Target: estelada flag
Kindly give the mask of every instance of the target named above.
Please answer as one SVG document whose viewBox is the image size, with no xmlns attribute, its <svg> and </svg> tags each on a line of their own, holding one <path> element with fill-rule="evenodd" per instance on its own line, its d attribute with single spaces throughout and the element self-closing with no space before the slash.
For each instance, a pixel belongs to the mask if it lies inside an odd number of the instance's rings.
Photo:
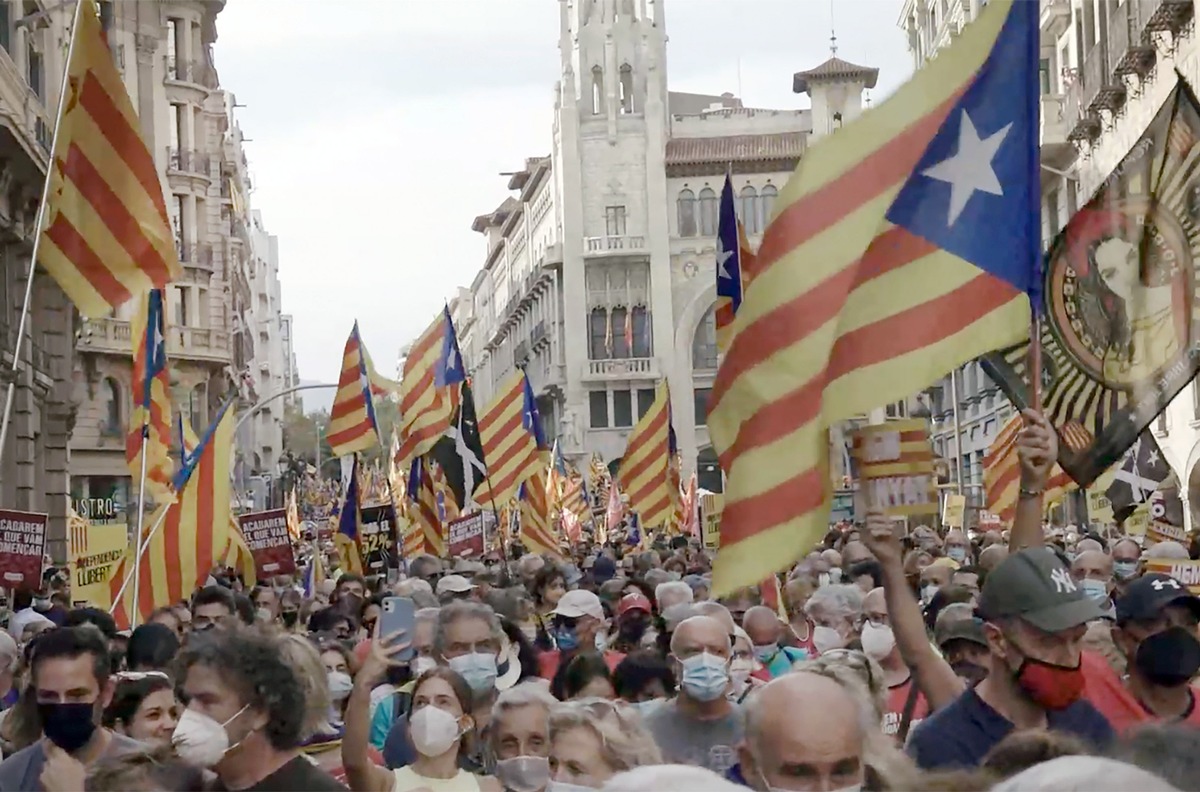
<svg viewBox="0 0 1200 792">
<path fill-rule="evenodd" d="M 1200 246 L 1200 226 L 1196 221 L 1196 196 L 1200 189 L 1200 108 L 1190 90 L 1180 81 L 1145 131 L 1094 196 L 1068 223 L 1052 244 L 1045 269 L 1044 289 L 1046 313 L 1041 332 L 1043 355 L 1042 408 L 1061 437 L 1059 461 L 1076 482 L 1085 487 L 1116 462 L 1177 393 L 1200 372 L 1200 356 L 1193 355 Z M 985 358 L 984 368 L 1018 407 L 1029 405 L 1026 371 L 1027 342 Z"/>
</svg>

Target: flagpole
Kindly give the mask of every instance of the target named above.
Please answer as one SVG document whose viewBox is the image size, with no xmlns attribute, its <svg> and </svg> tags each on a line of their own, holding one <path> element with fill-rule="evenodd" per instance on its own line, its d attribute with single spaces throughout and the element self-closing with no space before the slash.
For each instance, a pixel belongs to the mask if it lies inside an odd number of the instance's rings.
<svg viewBox="0 0 1200 792">
<path fill-rule="evenodd" d="M 55 154 L 59 137 L 63 112 L 69 84 L 70 68 L 76 42 L 79 18 L 83 4 L 82 0 L 76 0 L 68 46 L 60 85 L 60 89 L 48 160 L 38 209 L 35 220 L 35 232 L 23 299 L 12 356 L 12 362 L 0 427 L 0 460 L 3 459 L 15 396 L 17 377 L 21 369 L 21 352 L 30 310 L 33 287 L 49 194 L 51 188 Z"/>
<path fill-rule="evenodd" d="M 137 571 L 140 566 L 140 559 L 146 550 L 154 535 L 161 526 L 169 512 L 176 504 L 172 503 L 167 506 L 151 528 L 149 533 L 142 542 L 140 537 L 137 546 L 137 555 L 135 559 L 135 571 L 126 576 L 118 592 L 113 598 L 109 613 L 114 611 L 122 600 L 125 592 L 131 581 L 138 577 Z M 139 603 L 136 597 L 138 587 L 135 582 L 135 599 L 130 617 L 131 627 L 136 626 L 137 615 L 139 611 Z"/>
<path fill-rule="evenodd" d="M 142 440 L 138 500 L 138 510 L 136 536 L 141 537 L 144 525 L 146 499 L 145 490 L 149 437 L 150 437 L 149 424 L 150 407 L 148 402 L 145 406 L 144 418 L 141 433 Z M 142 554 L 140 550 L 134 560 L 133 577 L 133 598 L 135 603 L 139 602 L 140 586 L 140 570 Z M 136 607 L 130 615 L 130 629 L 137 627 Z M 150 361 L 146 360 L 147 367 Z"/>
</svg>

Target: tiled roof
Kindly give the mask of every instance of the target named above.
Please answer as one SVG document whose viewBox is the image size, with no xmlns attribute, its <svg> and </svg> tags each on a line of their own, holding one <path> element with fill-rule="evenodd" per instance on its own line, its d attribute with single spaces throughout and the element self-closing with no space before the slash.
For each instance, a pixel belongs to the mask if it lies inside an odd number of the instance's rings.
<svg viewBox="0 0 1200 792">
<path fill-rule="evenodd" d="M 678 138 L 668 141 L 666 149 L 666 164 L 679 165 L 714 162 L 749 162 L 780 159 L 795 159 L 800 157 L 805 149 L 808 132 L 789 132 L 781 133 L 695 138 Z"/>
<path fill-rule="evenodd" d="M 862 66 L 848 62 L 834 56 L 812 69 L 794 73 L 794 93 L 803 93 L 807 91 L 809 82 L 813 80 L 864 79 L 866 89 L 876 87 L 879 70 L 875 68 Z"/>
</svg>

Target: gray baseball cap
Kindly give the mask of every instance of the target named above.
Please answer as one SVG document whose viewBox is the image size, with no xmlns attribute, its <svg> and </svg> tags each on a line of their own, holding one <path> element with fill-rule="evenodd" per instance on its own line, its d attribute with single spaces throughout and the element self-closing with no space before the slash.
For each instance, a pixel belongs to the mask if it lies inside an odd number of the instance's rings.
<svg viewBox="0 0 1200 792">
<path fill-rule="evenodd" d="M 1106 616 L 1100 604 L 1089 598 L 1073 579 L 1063 559 L 1051 548 L 1043 546 L 1024 549 L 1010 555 L 988 574 L 980 595 L 978 613 L 986 620 L 1017 617 L 1046 632 L 1055 634 Z"/>
</svg>

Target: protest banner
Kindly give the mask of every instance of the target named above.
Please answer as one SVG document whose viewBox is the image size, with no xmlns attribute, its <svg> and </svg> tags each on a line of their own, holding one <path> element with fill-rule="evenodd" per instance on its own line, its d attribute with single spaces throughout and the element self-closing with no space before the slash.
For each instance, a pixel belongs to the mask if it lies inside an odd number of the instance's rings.
<svg viewBox="0 0 1200 792">
<path fill-rule="evenodd" d="M 125 558 L 129 549 L 128 529 L 126 523 L 102 522 L 91 523 L 81 515 L 73 514 L 68 520 L 68 561 L 71 577 L 71 594 L 72 604 L 78 607 L 88 605 L 108 610 L 111 605 L 111 593 L 108 583 L 113 572 Z"/>
<path fill-rule="evenodd" d="M 1191 593 L 1200 595 L 1200 560 L 1188 559 L 1149 559 L 1145 562 L 1146 572 L 1151 573 L 1159 573 L 1167 575 L 1175 579 L 1188 588 Z"/>
<path fill-rule="evenodd" d="M 964 517 L 966 506 L 966 500 L 965 496 L 956 494 L 947 494 L 944 498 L 942 513 L 942 525 L 949 528 L 963 528 Z"/>
<path fill-rule="evenodd" d="M 10 510 L 0 510 L 0 586 L 10 589 L 25 586 L 36 588 L 40 587 L 48 514 Z"/>
<path fill-rule="evenodd" d="M 723 493 L 704 493 L 701 498 L 702 522 L 702 543 L 704 548 L 710 550 L 717 550 L 719 543 L 719 531 L 723 509 Z"/>
<path fill-rule="evenodd" d="M 475 512 L 451 521 L 447 525 L 447 549 L 451 558 L 478 558 L 484 555 L 486 544 L 486 535 L 494 526 L 494 518 L 491 512 Z"/>
<path fill-rule="evenodd" d="M 274 509 L 265 511 L 244 514 L 239 516 L 239 526 L 246 544 L 254 559 L 256 576 L 261 582 L 278 575 L 290 575 L 296 573 L 297 569 L 292 545 L 287 526 L 287 509 Z"/>
<path fill-rule="evenodd" d="M 934 458 L 925 421 L 918 419 L 907 419 L 866 426 L 856 429 L 852 436 L 852 453 L 857 462 L 861 494 L 867 507 L 881 510 L 892 517 L 908 517 L 920 515 L 936 515 L 938 511 Z"/>
<path fill-rule="evenodd" d="M 363 565 L 364 574 L 385 574 L 387 569 L 398 567 L 399 557 L 397 542 L 397 523 L 394 507 L 389 503 L 378 503 L 363 506 L 360 512 L 361 520 L 359 542 L 359 547 Z"/>
</svg>

